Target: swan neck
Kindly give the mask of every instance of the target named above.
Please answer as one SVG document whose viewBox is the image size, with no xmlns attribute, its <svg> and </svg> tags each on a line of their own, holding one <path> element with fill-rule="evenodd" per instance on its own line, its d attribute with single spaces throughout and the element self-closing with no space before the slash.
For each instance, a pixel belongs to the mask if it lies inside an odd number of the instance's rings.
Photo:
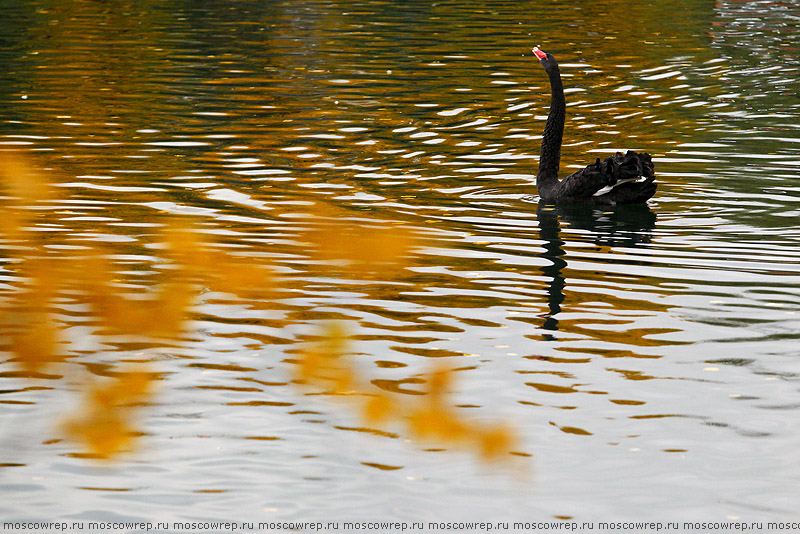
<svg viewBox="0 0 800 534">
<path fill-rule="evenodd" d="M 537 185 L 557 182 L 560 159 L 560 154 L 565 120 L 566 106 L 562 82 L 558 67 L 548 71 L 551 87 L 551 100 L 549 112 L 542 138 L 539 168 L 537 175 Z"/>
</svg>

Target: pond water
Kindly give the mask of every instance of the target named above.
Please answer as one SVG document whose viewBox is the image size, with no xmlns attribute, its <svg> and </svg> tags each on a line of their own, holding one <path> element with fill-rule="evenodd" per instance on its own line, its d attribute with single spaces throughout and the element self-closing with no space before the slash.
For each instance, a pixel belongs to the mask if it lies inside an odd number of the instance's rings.
<svg viewBox="0 0 800 534">
<path fill-rule="evenodd" d="M 796 2 L 687 1 L 397 2 L 382 1 L 60 2 L 4 2 L 0 26 L 0 155 L 21 154 L 57 186 L 62 199 L 37 210 L 33 228 L 79 250 L 89 242 L 111 248 L 120 270 L 142 274 L 159 261 L 150 245 L 166 214 L 193 219 L 201 230 L 241 256 L 268 261 L 286 281 L 278 299 L 261 305 L 207 297 L 195 309 L 192 334 L 176 349 L 113 344 L 75 347 L 68 364 L 100 375 L 119 360 L 151 360 L 161 376 L 159 393 L 145 413 L 140 450 L 107 466 L 86 460 L 75 443 L 58 439 L 57 424 L 80 386 L 59 371 L 24 377 L 11 357 L 0 364 L 2 447 L 0 516 L 5 520 L 492 521 L 728 520 L 761 521 L 796 519 L 800 487 L 800 134 L 800 4 Z M 399 427 L 368 429 L 346 405 L 313 394 L 292 384 L 297 342 L 311 339 L 327 319 L 341 320 L 353 338 L 356 362 L 377 389 L 414 397 L 422 375 L 439 363 L 458 369 L 453 396 L 461 411 L 478 421 L 507 421 L 520 432 L 523 476 L 478 461 L 471 453 L 414 441 Z M 580 211 L 539 205 L 534 184 L 541 132 L 550 102 L 546 76 L 529 50 L 535 44 L 554 54 L 561 64 L 568 100 L 562 172 L 628 148 L 652 153 L 660 188 L 648 207 Z M 321 206 L 336 218 L 377 232 L 401 224 L 422 237 L 408 266 L 358 279 L 321 272 L 304 236 L 319 223 Z M 91 332 L 66 304 L 58 321 L 78 340 Z M 4 265 L 13 265 L 15 250 L 3 248 Z M 3 272 L 5 288 L 16 280 Z"/>
</svg>

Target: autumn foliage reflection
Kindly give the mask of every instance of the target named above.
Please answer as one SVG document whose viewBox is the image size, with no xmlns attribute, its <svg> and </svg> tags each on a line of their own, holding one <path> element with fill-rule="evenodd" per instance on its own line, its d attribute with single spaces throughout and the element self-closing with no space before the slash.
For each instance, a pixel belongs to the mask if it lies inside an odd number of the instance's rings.
<svg viewBox="0 0 800 534">
<path fill-rule="evenodd" d="M 202 290 L 208 290 L 261 301 L 272 299 L 279 283 L 269 266 L 220 250 L 189 225 L 168 221 L 154 244 L 159 264 L 143 288 L 135 292 L 118 271 L 111 252 L 100 246 L 58 247 L 33 229 L 35 211 L 55 198 L 47 182 L 26 167 L 22 159 L 5 157 L 1 165 L 0 238 L 10 282 L 0 295 L 0 347 L 20 369 L 32 375 L 54 369 L 81 385 L 79 406 L 60 423 L 61 433 L 84 448 L 78 456 L 109 459 L 134 448 L 142 420 L 141 409 L 153 401 L 158 375 L 151 362 L 113 364 L 100 379 L 78 372 L 80 355 L 72 349 L 58 316 L 65 303 L 80 307 L 93 336 L 101 340 L 118 339 L 137 340 L 164 347 L 179 345 L 191 330 L 190 315 Z M 349 333 L 341 323 L 322 325 L 317 341 L 302 348 L 295 362 L 297 385 L 330 394 L 352 398 L 366 425 L 400 425 L 415 439 L 470 449 L 486 460 L 507 458 L 518 441 L 507 425 L 481 425 L 464 418 L 448 399 L 454 372 L 440 367 L 424 378 L 428 386 L 427 394 L 399 399 L 377 390 L 361 373 L 351 353 Z M 353 278 L 385 277 L 407 264 L 414 244 L 412 233 L 400 225 L 387 229 L 368 228 L 343 222 L 322 209 L 317 215 L 322 222 L 306 239 L 315 252 L 317 268 Z"/>
</svg>

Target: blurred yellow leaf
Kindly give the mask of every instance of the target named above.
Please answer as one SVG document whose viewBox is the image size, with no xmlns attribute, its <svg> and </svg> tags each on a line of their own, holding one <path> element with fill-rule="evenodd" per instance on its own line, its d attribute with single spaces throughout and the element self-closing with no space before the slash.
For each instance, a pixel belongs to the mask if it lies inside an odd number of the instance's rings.
<svg viewBox="0 0 800 534">
<path fill-rule="evenodd" d="M 63 423 L 62 428 L 68 437 L 84 444 L 91 453 L 102 459 L 108 459 L 131 448 L 136 433 L 134 429 L 134 413 L 137 405 L 147 401 L 152 395 L 155 375 L 143 368 L 121 373 L 116 377 L 101 384 L 95 384 L 87 389 L 82 406 L 76 414 Z"/>
<path fill-rule="evenodd" d="M 357 373 L 353 367 L 346 359 L 347 351 L 347 337 L 344 329 L 339 323 L 331 323 L 326 327 L 320 340 L 305 349 L 301 353 L 297 369 L 298 378 L 308 384 L 328 389 L 335 393 L 347 393 L 352 391 L 358 383 Z"/>
<path fill-rule="evenodd" d="M 377 394 L 368 398 L 363 407 L 363 419 L 368 424 L 379 424 L 387 421 L 393 414 L 395 408 L 394 403 L 391 398 L 383 394 Z"/>
<path fill-rule="evenodd" d="M 0 182 L 3 186 L 3 194 L 9 197 L 4 201 L 12 205 L 26 207 L 36 202 L 51 198 L 49 183 L 37 173 L 33 171 L 21 157 L 5 153 L 0 160 Z"/>
<path fill-rule="evenodd" d="M 412 413 L 409 418 L 410 430 L 415 437 L 425 440 L 441 440 L 446 443 L 458 443 L 464 441 L 469 433 L 469 427 L 462 421 L 460 417 L 449 409 L 437 404 L 425 404 Z"/>
<path fill-rule="evenodd" d="M 503 425 L 498 425 L 489 427 L 481 427 L 477 434 L 479 451 L 483 459 L 491 461 L 506 459 L 516 445 L 518 440 L 516 434 L 510 427 Z"/>
<path fill-rule="evenodd" d="M 89 391 L 89 401 L 92 406 L 106 410 L 111 410 L 129 403 L 134 403 L 144 398 L 149 397 L 153 389 L 153 375 L 149 371 L 139 370 L 135 371 L 128 371 L 120 374 L 113 383 L 106 387 L 96 387 Z"/>
<path fill-rule="evenodd" d="M 402 265 L 410 255 L 414 240 L 409 229 L 398 226 L 384 228 L 366 227 L 335 221 L 327 221 L 322 228 L 310 234 L 310 240 L 315 246 L 318 255 L 323 261 L 331 262 L 356 271 L 393 269 Z"/>
<path fill-rule="evenodd" d="M 63 360 L 63 355 L 58 354 L 58 331 L 51 317 L 44 313 L 35 313 L 28 316 L 26 324 L 22 325 L 21 330 L 13 333 L 11 337 L 11 349 L 24 369 L 28 371 L 37 371 L 48 364 Z"/>
<path fill-rule="evenodd" d="M 63 360 L 64 355 L 59 348 L 59 331 L 52 314 L 52 306 L 63 277 L 63 270 L 54 262 L 44 258 L 29 258 L 15 267 L 22 278 L 20 291 L 11 294 L 8 299 L 3 302 L 4 312 L 0 317 L 0 325 L 10 337 L 10 350 L 17 356 L 17 360 L 26 371 L 38 371 L 47 364 Z"/>
<path fill-rule="evenodd" d="M 105 412 L 95 411 L 81 419 L 68 421 L 63 427 L 67 436 L 76 441 L 82 442 L 91 453 L 102 459 L 108 459 L 128 449 L 133 440 L 133 430 L 122 413 L 116 410 Z"/>
<path fill-rule="evenodd" d="M 165 230 L 163 238 L 164 244 L 163 255 L 166 259 L 170 259 L 180 266 L 192 266 L 200 268 L 208 268 L 212 263 L 211 259 L 207 256 L 205 243 L 200 239 L 200 235 L 195 231 L 188 227 L 174 223 L 170 223 Z"/>
<path fill-rule="evenodd" d="M 194 290 L 190 284 L 179 282 L 171 282 L 162 285 L 155 299 L 155 304 L 151 310 L 140 309 L 139 312 L 144 315 L 144 333 L 152 336 L 168 338 L 177 338 L 183 330 L 188 317 L 188 313 L 194 297 Z"/>
<path fill-rule="evenodd" d="M 0 219 L 0 232 L 8 238 L 14 241 L 25 240 L 25 225 L 31 217 L 32 212 L 29 208 L 37 203 L 51 198 L 49 183 L 31 169 L 22 158 L 15 155 L 5 153 L 0 158 L 0 204 L 3 208 L 3 215 Z"/>
<path fill-rule="evenodd" d="M 428 389 L 432 402 L 440 401 L 447 395 L 448 389 L 451 385 L 452 381 L 452 371 L 448 369 L 440 368 L 430 373 L 428 381 Z"/>
<path fill-rule="evenodd" d="M 234 294 L 242 297 L 261 298 L 270 298 L 275 284 L 273 272 L 256 263 L 246 263 L 241 260 L 232 258 L 221 253 L 216 253 L 218 257 L 209 271 L 212 277 L 209 283 L 209 289 Z"/>
</svg>

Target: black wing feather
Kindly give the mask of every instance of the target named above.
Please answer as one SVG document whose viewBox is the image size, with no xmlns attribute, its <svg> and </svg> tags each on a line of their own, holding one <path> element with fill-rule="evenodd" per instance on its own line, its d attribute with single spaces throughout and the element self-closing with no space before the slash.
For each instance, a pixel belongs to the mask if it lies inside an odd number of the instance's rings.
<svg viewBox="0 0 800 534">
<path fill-rule="evenodd" d="M 646 153 L 637 153 L 630 150 L 624 154 L 618 152 L 602 161 L 598 158 L 595 162 L 561 180 L 559 195 L 564 198 L 581 199 L 591 199 L 597 192 L 605 187 L 613 186 L 619 182 L 637 180 L 644 177 L 645 181 L 630 182 L 620 184 L 608 193 L 594 198 L 598 203 L 624 203 L 635 202 L 649 192 L 650 197 L 655 191 L 654 177 L 654 167 L 650 155 Z"/>
</svg>

